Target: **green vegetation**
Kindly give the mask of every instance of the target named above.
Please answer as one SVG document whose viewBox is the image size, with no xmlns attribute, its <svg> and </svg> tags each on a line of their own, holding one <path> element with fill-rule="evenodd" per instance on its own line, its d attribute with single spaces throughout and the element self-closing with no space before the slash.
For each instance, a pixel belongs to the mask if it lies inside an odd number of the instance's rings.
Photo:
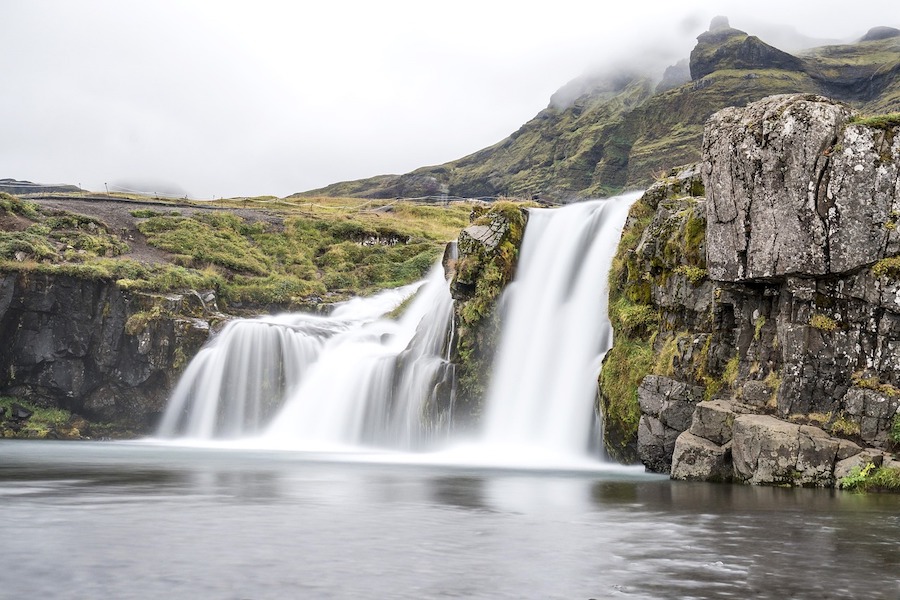
<svg viewBox="0 0 900 600">
<path fill-rule="evenodd" d="M 20 263 L 25 261 L 54 262 L 82 262 L 93 258 L 117 256 L 129 250 L 128 245 L 112 234 L 104 223 L 94 218 L 57 211 L 45 211 L 37 205 L 6 194 L 0 194 L 0 262 L 0 269 L 7 260 Z"/>
<path fill-rule="evenodd" d="M 900 278 L 900 256 L 894 256 L 885 258 L 875 263 L 871 268 L 871 272 L 875 277 L 882 278 L 887 278 L 895 280 Z"/>
<path fill-rule="evenodd" d="M 863 372 L 854 372 L 851 377 L 852 384 L 858 387 L 875 391 L 892 398 L 900 397 L 900 388 L 886 383 L 882 383 L 877 376 L 866 377 Z"/>
<path fill-rule="evenodd" d="M 851 119 L 851 123 L 884 130 L 900 126 L 900 111 L 894 113 L 869 116 L 858 116 Z"/>
<path fill-rule="evenodd" d="M 149 209 L 138 209 L 130 212 L 131 216 L 138 218 L 147 218 L 165 216 L 180 216 L 180 212 L 176 211 L 160 212 L 155 210 Z"/>
<path fill-rule="evenodd" d="M 651 343 L 638 339 L 618 335 L 614 344 L 607 354 L 599 377 L 600 397 L 604 422 L 604 441 L 609 452 L 616 458 L 626 456 L 627 448 L 635 440 L 640 416 L 640 409 L 638 401 L 638 388 L 644 377 L 650 373 L 656 358 Z"/>
<path fill-rule="evenodd" d="M 892 492 L 900 492 L 900 469 L 895 468 L 877 467 L 871 462 L 862 467 L 854 467 L 849 474 L 840 480 L 839 485 L 842 489 L 857 492 L 877 492 L 881 491 Z"/>
<path fill-rule="evenodd" d="M 818 313 L 814 313 L 810 319 L 809 325 L 814 328 L 824 332 L 834 332 L 838 327 L 838 323 L 833 319 L 825 315 Z"/>
<path fill-rule="evenodd" d="M 900 444 L 900 412 L 894 418 L 892 424 L 890 435 L 890 439 L 895 443 Z"/>
<path fill-rule="evenodd" d="M 675 268 L 674 272 L 683 275 L 695 286 L 700 284 L 706 277 L 708 272 L 705 268 L 689 265 L 680 265 Z"/>
<path fill-rule="evenodd" d="M 52 435 L 65 435 L 71 433 L 68 429 L 72 420 L 72 414 L 65 410 L 56 408 L 43 408 L 28 402 L 7 397 L 0 397 L 0 412 L 4 413 L 0 424 L 0 437 L 46 438 Z M 15 421 L 10 417 L 15 403 L 33 413 L 33 414 L 18 426 L 14 425 Z M 74 436 L 77 437 L 77 429 Z"/>
<path fill-rule="evenodd" d="M 79 277 L 110 280 L 127 289 L 162 292 L 190 289 L 215 289 L 223 307 L 253 309 L 268 305 L 301 306 L 327 298 L 328 302 L 409 283 L 421 277 L 468 220 L 470 204 L 462 203 L 440 206 L 391 201 L 380 202 L 349 199 L 306 199 L 291 201 L 244 199 L 196 205 L 182 201 L 180 211 L 141 209 L 130 211 L 147 243 L 170 254 L 170 262 L 140 262 L 128 257 L 129 246 L 101 220 L 86 216 L 43 209 L 37 205 L 3 194 L 0 199 L 0 270 L 73 275 Z M 229 208 L 266 208 L 256 220 L 240 217 Z"/>
<path fill-rule="evenodd" d="M 661 313 L 652 300 L 653 286 L 662 286 L 674 274 L 683 275 L 691 286 L 701 285 L 706 279 L 705 250 L 705 214 L 696 198 L 684 194 L 703 194 L 699 178 L 677 179 L 674 170 L 632 205 L 609 275 L 610 302 L 609 317 L 615 333 L 614 347 L 608 352 L 598 382 L 600 391 L 599 400 L 604 420 L 604 441 L 609 452 L 615 457 L 628 460 L 627 451 L 635 439 L 640 412 L 636 392 L 641 381 L 649 374 L 672 376 L 676 368 L 675 358 L 682 355 L 694 341 L 688 333 L 666 331 Z M 706 335 L 703 351 L 693 352 L 692 365 L 678 365 L 682 369 L 687 368 L 711 389 L 719 390 L 723 382 L 705 372 L 710 340 Z M 646 249 L 637 248 L 643 236 L 654 246 Z"/>
<path fill-rule="evenodd" d="M 841 413 L 841 414 L 833 418 L 833 420 L 828 424 L 827 428 L 833 435 L 848 436 L 857 436 L 860 432 L 860 424 Z"/>
<path fill-rule="evenodd" d="M 761 332 L 766 322 L 766 318 L 763 316 L 759 316 L 756 320 L 754 324 L 754 341 L 759 341 L 761 337 Z"/>
<path fill-rule="evenodd" d="M 460 247 L 460 257 L 456 264 L 454 284 L 457 288 L 465 287 L 471 290 L 466 299 L 458 304 L 459 332 L 456 350 L 460 367 L 458 373 L 458 396 L 474 410 L 477 403 L 483 398 L 487 381 L 489 364 L 487 358 L 496 344 L 498 331 L 494 309 L 501 292 L 513 278 L 518 260 L 518 254 L 526 223 L 525 205 L 508 201 L 495 203 L 489 210 L 474 221 L 475 225 L 505 224 L 507 228 L 494 249 L 490 250 L 479 244 L 474 246 L 468 254 Z"/>
</svg>

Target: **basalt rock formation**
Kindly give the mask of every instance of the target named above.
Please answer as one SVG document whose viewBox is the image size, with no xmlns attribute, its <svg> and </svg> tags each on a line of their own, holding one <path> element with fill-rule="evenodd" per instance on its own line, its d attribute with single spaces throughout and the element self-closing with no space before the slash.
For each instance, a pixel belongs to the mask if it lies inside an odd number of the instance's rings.
<svg viewBox="0 0 900 600">
<path fill-rule="evenodd" d="M 632 209 L 611 275 L 611 318 L 616 331 L 615 345 L 606 358 L 600 381 L 600 408 L 606 417 L 605 443 L 611 454 L 625 460 L 639 458 L 651 470 L 671 473 L 674 478 L 788 485 L 834 486 L 857 465 L 900 466 L 892 454 L 900 444 L 900 242 L 896 226 L 900 213 L 900 120 L 895 117 L 862 119 L 847 105 L 815 95 L 782 95 L 716 113 L 706 125 L 700 165 L 674 172 L 650 188 Z"/>
<path fill-rule="evenodd" d="M 31 273 L 10 273 L 0 277 L 0 363 L 6 367 L 0 375 L 0 396 L 10 396 L 27 400 L 40 407 L 62 408 L 95 422 L 116 424 L 114 428 L 140 434 L 150 433 L 163 410 L 171 387 L 189 360 L 209 337 L 211 323 L 218 317 L 212 292 L 162 295 L 125 291 L 111 282 L 51 274 Z"/>
</svg>

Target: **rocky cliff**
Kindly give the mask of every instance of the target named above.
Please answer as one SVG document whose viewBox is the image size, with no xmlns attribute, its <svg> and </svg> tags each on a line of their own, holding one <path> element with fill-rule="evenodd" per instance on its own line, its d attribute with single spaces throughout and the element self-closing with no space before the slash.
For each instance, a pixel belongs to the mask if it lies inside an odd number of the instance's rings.
<svg viewBox="0 0 900 600">
<path fill-rule="evenodd" d="M 477 206 L 471 214 L 472 224 L 461 231 L 458 240 L 458 255 L 446 269 L 451 282 L 451 293 L 454 299 L 453 332 L 451 360 L 456 366 L 457 385 L 455 403 L 456 419 L 462 424 L 475 422 L 480 416 L 493 356 L 497 346 L 500 326 L 498 310 L 501 293 L 514 277 L 527 218 L 527 214 L 522 205 L 499 201 L 489 208 Z"/>
<path fill-rule="evenodd" d="M 700 164 L 674 172 L 650 188 L 632 209 L 611 275 L 611 318 L 616 331 L 615 345 L 606 358 L 600 380 L 600 408 L 605 417 L 605 442 L 610 454 L 623 460 L 640 459 L 648 468 L 678 478 L 792 485 L 833 486 L 857 467 L 900 467 L 893 454 L 900 442 L 900 243 L 896 229 L 900 211 L 900 120 L 896 115 L 862 120 L 849 106 L 815 95 L 781 95 L 716 113 L 706 125 Z"/>
<path fill-rule="evenodd" d="M 690 58 L 668 68 L 658 84 L 658 77 L 637 71 L 625 65 L 612 65 L 605 71 L 572 81 L 554 94 L 548 106 L 502 142 L 443 165 L 424 167 L 404 175 L 388 175 L 337 184 L 297 195 L 324 195 L 386 198 L 437 195 L 443 185 L 454 195 L 468 197 L 495 196 L 539 197 L 556 200 L 607 195 L 620 190 L 645 187 L 672 165 L 698 161 L 704 124 L 711 114 L 728 106 L 742 106 L 770 95 L 786 93 L 819 93 L 842 100 L 867 113 L 883 113 L 900 110 L 900 36 L 894 28 L 876 27 L 857 43 L 819 47 L 793 56 L 729 25 L 727 19 L 716 18 L 708 31 L 701 34 Z"/>
<path fill-rule="evenodd" d="M 211 292 L 202 297 L 198 293 L 162 295 L 125 291 L 113 282 L 52 274 L 23 272 L 0 275 L 0 362 L 5 368 L 0 374 L 0 396 L 12 396 L 42 408 L 60 408 L 83 417 L 80 435 L 91 435 L 89 422 L 115 425 L 102 430 L 113 432 L 151 433 L 164 407 L 169 391 L 188 361 L 208 338 L 211 323 L 217 319 L 214 297 Z M 0 415 L 0 428 L 4 435 L 14 435 L 24 423 L 18 423 L 14 415 Z M 54 431 L 43 431 L 43 435 L 53 435 Z"/>
</svg>

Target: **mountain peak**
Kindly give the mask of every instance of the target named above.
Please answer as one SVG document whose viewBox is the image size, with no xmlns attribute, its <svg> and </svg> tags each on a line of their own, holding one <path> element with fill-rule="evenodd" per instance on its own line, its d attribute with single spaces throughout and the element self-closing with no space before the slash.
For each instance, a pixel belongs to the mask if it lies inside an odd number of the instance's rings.
<svg viewBox="0 0 900 600">
<path fill-rule="evenodd" d="M 802 61 L 796 57 L 767 44 L 758 38 L 738 29 L 730 27 L 728 19 L 720 16 L 713 19 L 709 30 L 698 36 L 698 43 L 692 51 L 690 57 L 690 73 L 693 80 L 699 79 L 717 70 L 724 69 L 778 69 L 796 71 L 802 70 Z"/>
<path fill-rule="evenodd" d="M 860 42 L 874 41 L 896 37 L 900 37 L 900 29 L 884 26 L 878 26 L 870 29 L 860 40 Z"/>
</svg>

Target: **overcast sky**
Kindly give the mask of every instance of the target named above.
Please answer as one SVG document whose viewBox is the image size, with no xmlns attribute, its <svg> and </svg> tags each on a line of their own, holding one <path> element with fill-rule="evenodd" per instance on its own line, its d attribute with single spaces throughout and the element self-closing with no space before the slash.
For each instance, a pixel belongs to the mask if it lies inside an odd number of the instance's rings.
<svg viewBox="0 0 900 600">
<path fill-rule="evenodd" d="M 145 0 L 1 0 L 0 17 L 3 27 L 0 73 L 5 81 L 0 94 L 0 176 L 46 183 L 71 183 L 102 191 L 104 183 L 135 186 L 150 192 L 169 186 L 199 198 L 273 194 L 282 196 L 344 180 L 406 171 L 458 158 L 501 140 L 546 106 L 552 93 L 569 80 L 604 65 L 633 61 L 667 64 L 687 55 L 713 15 L 726 14 L 734 27 L 758 34 L 769 24 L 789 25 L 808 37 L 854 39 L 874 25 L 900 26 L 895 0 L 789 2 L 769 0 L 683 3 L 662 0 L 521 2 L 456 0 L 452 2 L 403 1 Z"/>
</svg>

